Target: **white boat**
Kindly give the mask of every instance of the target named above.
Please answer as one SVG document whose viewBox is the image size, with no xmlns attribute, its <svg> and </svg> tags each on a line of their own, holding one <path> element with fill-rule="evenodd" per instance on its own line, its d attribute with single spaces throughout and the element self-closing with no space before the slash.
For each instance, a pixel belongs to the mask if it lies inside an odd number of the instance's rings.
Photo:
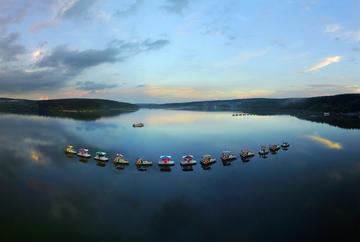
<svg viewBox="0 0 360 242">
<path fill-rule="evenodd" d="M 236 156 L 231 153 L 231 151 L 223 151 L 221 156 L 221 160 L 226 161 L 231 161 L 237 159 Z"/>
<path fill-rule="evenodd" d="M 81 148 L 77 154 L 77 156 L 81 157 L 82 158 L 89 158 L 92 156 L 89 154 L 89 150 L 84 148 Z"/>
<path fill-rule="evenodd" d="M 144 127 L 144 124 L 140 122 L 139 123 L 135 123 L 131 126 L 136 127 Z"/>
<path fill-rule="evenodd" d="M 152 161 L 146 160 L 142 158 L 138 158 L 136 161 L 136 165 L 139 166 L 150 166 L 152 165 Z"/>
<path fill-rule="evenodd" d="M 129 164 L 129 161 L 124 158 L 124 155 L 120 154 L 116 154 L 116 156 L 113 161 L 114 164 L 127 165 Z"/>
<path fill-rule="evenodd" d="M 68 145 L 64 150 L 65 153 L 68 154 L 72 154 L 70 155 L 77 154 L 76 150 L 72 147 L 74 146 Z"/>
<path fill-rule="evenodd" d="M 203 155 L 201 160 L 201 164 L 206 165 L 208 165 L 216 162 L 216 159 L 211 156 L 212 155 L 207 154 L 205 155 Z"/>
<path fill-rule="evenodd" d="M 286 141 L 284 141 L 281 145 L 282 148 L 287 148 L 291 145 Z"/>
<path fill-rule="evenodd" d="M 176 163 L 172 160 L 172 156 L 168 155 L 163 155 L 161 156 L 160 157 L 160 161 L 159 159 L 158 165 L 163 166 L 172 166 Z"/>
<path fill-rule="evenodd" d="M 247 159 L 252 157 L 256 154 L 246 149 L 244 151 L 243 149 L 240 153 L 240 157 L 243 159 Z"/>
<path fill-rule="evenodd" d="M 258 151 L 259 155 L 263 155 L 262 156 L 269 154 L 269 150 L 268 147 L 264 146 L 262 146 L 259 151 L 259 153 Z"/>
<path fill-rule="evenodd" d="M 106 156 L 106 153 L 104 152 L 96 152 L 96 154 L 94 158 L 95 160 L 103 162 L 107 162 L 109 160 Z"/>
<path fill-rule="evenodd" d="M 198 162 L 195 160 L 194 161 L 194 156 L 192 155 L 184 155 L 186 156 L 182 156 L 182 159 L 180 163 L 182 165 L 194 165 Z"/>
</svg>

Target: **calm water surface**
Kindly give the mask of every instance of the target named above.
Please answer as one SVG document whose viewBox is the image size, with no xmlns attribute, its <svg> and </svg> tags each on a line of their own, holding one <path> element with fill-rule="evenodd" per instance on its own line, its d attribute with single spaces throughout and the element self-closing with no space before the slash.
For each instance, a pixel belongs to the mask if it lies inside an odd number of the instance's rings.
<svg viewBox="0 0 360 242">
<path fill-rule="evenodd" d="M 153 110 L 141 110 L 134 113 L 92 121 L 80 121 L 32 116 L 24 116 L 0 114 L 0 195 L 1 241 L 17 240 L 52 241 L 251 241 L 355 240 L 360 241 L 360 131 L 356 129 L 343 129 L 324 124 L 315 123 L 288 116 L 254 116 L 234 117 L 229 113 L 223 113 Z M 225 166 L 218 160 L 208 171 L 198 164 L 190 171 L 184 172 L 178 164 L 168 172 L 161 172 L 157 164 L 146 171 L 138 171 L 133 163 L 123 170 L 115 169 L 110 161 L 102 168 L 93 159 L 82 163 L 77 157 L 69 158 L 63 153 L 64 146 L 71 144 L 78 148 L 86 145 L 92 154 L 99 150 L 105 151 L 112 159 L 117 152 L 123 153 L 132 162 L 140 156 L 156 162 L 161 154 L 171 154 L 178 163 L 182 155 L 190 153 L 198 158 L 207 152 L 218 158 L 222 150 L 233 150 L 237 155 L 243 147 L 257 151 L 262 144 L 279 143 L 287 139 L 291 145 L 288 151 L 282 151 L 265 159 L 256 156 L 249 162 L 235 161 L 229 166 Z M 133 129 L 131 124 L 137 121 L 144 121 L 145 128 Z"/>
</svg>

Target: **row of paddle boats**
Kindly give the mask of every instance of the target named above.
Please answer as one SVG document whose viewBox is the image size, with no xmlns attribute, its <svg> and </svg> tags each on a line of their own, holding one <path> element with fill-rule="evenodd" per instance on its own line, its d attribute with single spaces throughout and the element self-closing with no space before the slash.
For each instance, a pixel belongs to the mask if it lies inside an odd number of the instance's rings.
<svg viewBox="0 0 360 242">
<path fill-rule="evenodd" d="M 270 153 L 274 154 L 278 152 L 281 148 L 285 150 L 290 146 L 288 142 L 283 142 L 283 144 L 279 145 L 262 146 L 258 153 L 262 157 L 266 157 Z M 91 155 L 88 149 L 84 148 L 80 148 L 77 152 L 72 145 L 70 145 L 65 148 L 64 152 L 68 155 L 76 155 L 83 159 L 90 159 Z M 168 155 L 161 155 L 157 165 L 161 166 L 171 166 L 175 165 L 175 161 L 173 160 L 172 156 Z M 183 155 L 179 165 L 186 166 L 190 166 L 198 164 L 193 155 Z M 129 165 L 130 163 L 124 156 L 123 154 L 116 154 L 116 155 L 112 162 L 116 165 Z M 221 155 L 221 160 L 224 162 L 229 162 L 238 158 L 230 151 L 223 151 Z M 200 164 L 205 165 L 209 165 L 216 162 L 216 158 L 215 158 L 208 154 L 201 156 Z M 247 160 L 255 156 L 255 153 L 249 150 L 245 149 L 240 152 L 240 158 L 243 160 Z M 94 159 L 99 162 L 108 162 L 109 158 L 107 157 L 105 152 L 96 152 Z M 143 158 L 139 158 L 134 162 L 138 166 L 149 166 L 154 165 L 152 161 Z"/>
</svg>

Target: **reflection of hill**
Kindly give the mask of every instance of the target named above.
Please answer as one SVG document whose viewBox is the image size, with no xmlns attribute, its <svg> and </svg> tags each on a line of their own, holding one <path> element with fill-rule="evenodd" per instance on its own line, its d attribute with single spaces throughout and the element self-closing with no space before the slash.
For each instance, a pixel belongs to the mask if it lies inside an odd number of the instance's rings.
<svg viewBox="0 0 360 242">
<path fill-rule="evenodd" d="M 314 122 L 322 123 L 326 123 L 330 125 L 342 128 L 351 129 L 360 129 L 360 116 L 356 115 L 334 115 L 326 117 L 319 115 L 314 115 L 300 116 L 294 115 L 297 117 L 301 119 L 308 120 Z"/>
<path fill-rule="evenodd" d="M 138 109 L 137 105 L 127 103 L 108 100 L 94 99 L 69 99 L 47 100 L 36 101 L 17 99 L 0 99 L 0 112 L 22 114 L 29 114 L 58 117 L 65 117 L 84 120 L 93 120 L 107 116 L 112 116 L 127 112 L 135 111 Z"/>
<path fill-rule="evenodd" d="M 360 128 L 360 121 L 359 117 L 360 113 L 360 94 L 343 94 L 341 95 L 316 97 L 308 98 L 280 98 L 282 99 L 266 98 L 236 99 L 232 100 L 200 101 L 196 102 L 157 104 L 141 104 L 140 107 L 149 108 L 174 109 L 186 110 L 209 111 L 229 111 L 240 112 L 238 111 L 262 115 L 271 115 L 286 114 L 295 116 L 299 118 L 311 121 L 324 123 L 343 128 Z M 322 114 L 328 111 L 331 115 L 326 117 Z"/>
</svg>

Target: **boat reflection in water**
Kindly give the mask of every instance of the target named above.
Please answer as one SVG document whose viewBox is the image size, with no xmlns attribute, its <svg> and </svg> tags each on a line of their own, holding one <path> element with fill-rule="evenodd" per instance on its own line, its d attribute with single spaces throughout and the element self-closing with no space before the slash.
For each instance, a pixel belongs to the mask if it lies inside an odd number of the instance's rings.
<svg viewBox="0 0 360 242">
<path fill-rule="evenodd" d="M 202 169 L 205 170 L 210 170 L 211 169 L 211 165 L 209 164 L 207 164 L 207 165 L 201 164 Z"/>
<path fill-rule="evenodd" d="M 182 171 L 187 172 L 194 171 L 193 166 L 194 165 L 182 165 Z"/>
<path fill-rule="evenodd" d="M 160 166 L 160 171 L 163 172 L 171 172 L 172 171 L 171 166 Z"/>
<path fill-rule="evenodd" d="M 224 166 L 229 166 L 233 163 L 231 161 L 227 160 L 222 160 L 223 167 Z"/>
<path fill-rule="evenodd" d="M 114 166 L 115 168 L 120 170 L 124 170 L 126 166 L 129 166 L 126 164 L 114 164 Z"/>
<path fill-rule="evenodd" d="M 96 165 L 100 167 L 105 167 L 106 165 L 106 163 L 102 161 L 98 161 L 97 160 Z"/>
<path fill-rule="evenodd" d="M 79 161 L 82 163 L 88 163 L 89 161 L 89 159 L 88 158 L 80 157 L 79 156 Z M 69 158 L 71 158 L 70 156 Z"/>
</svg>

